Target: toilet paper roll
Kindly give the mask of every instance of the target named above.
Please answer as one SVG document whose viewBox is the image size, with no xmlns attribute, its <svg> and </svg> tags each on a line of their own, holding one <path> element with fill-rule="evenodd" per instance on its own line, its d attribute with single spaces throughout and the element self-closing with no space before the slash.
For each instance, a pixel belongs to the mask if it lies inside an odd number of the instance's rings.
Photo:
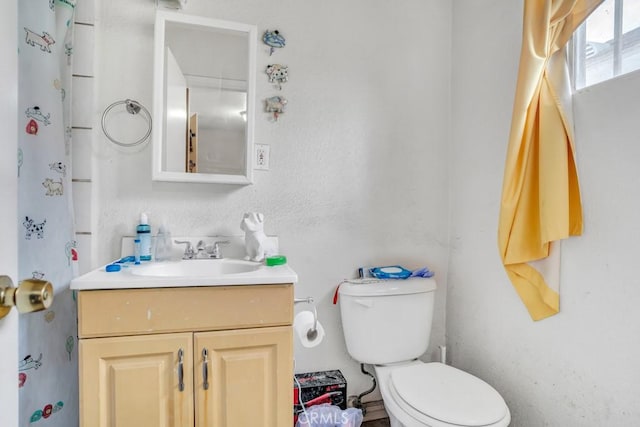
<svg viewBox="0 0 640 427">
<path fill-rule="evenodd" d="M 323 327 L 318 320 L 316 328 L 317 330 L 317 336 L 311 340 L 307 333 L 314 328 L 314 314 L 310 311 L 302 311 L 295 316 L 293 325 L 294 331 L 303 346 L 307 348 L 311 348 L 320 344 L 323 339 L 325 334 Z"/>
</svg>

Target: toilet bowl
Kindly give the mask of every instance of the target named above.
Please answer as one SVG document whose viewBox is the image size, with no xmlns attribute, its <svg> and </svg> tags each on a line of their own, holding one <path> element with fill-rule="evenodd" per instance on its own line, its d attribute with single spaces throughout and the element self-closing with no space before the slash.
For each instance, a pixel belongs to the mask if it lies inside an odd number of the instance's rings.
<svg viewBox="0 0 640 427">
<path fill-rule="evenodd" d="M 340 308 L 347 352 L 358 362 L 374 365 L 381 393 L 392 427 L 507 427 L 511 419 L 509 410 L 504 400 L 496 390 L 484 381 L 459 369 L 440 363 L 427 363 L 417 360 L 428 348 L 432 323 L 434 296 L 436 284 L 434 279 L 415 278 L 404 280 L 388 280 L 376 282 L 369 280 L 343 282 L 339 289 Z"/>
<path fill-rule="evenodd" d="M 391 422 L 391 427 L 458 427 L 462 426 L 507 427 L 510 422 L 510 414 L 507 406 L 500 394 L 488 384 L 480 379 L 453 367 L 436 362 L 428 363 L 414 361 L 410 363 L 387 366 L 374 366 L 386 410 Z"/>
</svg>

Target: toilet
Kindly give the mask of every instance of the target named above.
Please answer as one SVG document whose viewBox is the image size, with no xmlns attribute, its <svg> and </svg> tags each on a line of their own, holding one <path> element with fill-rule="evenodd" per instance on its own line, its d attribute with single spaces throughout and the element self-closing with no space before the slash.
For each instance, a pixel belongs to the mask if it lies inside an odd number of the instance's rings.
<svg viewBox="0 0 640 427">
<path fill-rule="evenodd" d="M 427 351 L 431 331 L 436 281 L 432 278 L 413 278 L 405 280 L 390 280 L 374 282 L 368 279 L 343 282 L 339 288 L 339 302 L 346 345 L 349 353 L 358 362 L 373 365 L 387 413 L 392 427 L 507 427 L 511 419 L 509 410 L 502 396 L 492 387 L 481 379 L 463 371 L 439 362 L 426 363 L 416 359 Z"/>
</svg>

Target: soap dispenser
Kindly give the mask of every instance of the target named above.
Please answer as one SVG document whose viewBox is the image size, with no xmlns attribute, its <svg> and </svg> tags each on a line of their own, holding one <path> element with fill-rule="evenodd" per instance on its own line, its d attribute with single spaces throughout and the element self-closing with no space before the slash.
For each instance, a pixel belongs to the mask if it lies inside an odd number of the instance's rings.
<svg viewBox="0 0 640 427">
<path fill-rule="evenodd" d="M 159 228 L 155 240 L 155 253 L 154 259 L 157 261 L 167 261 L 171 259 L 172 255 L 172 245 L 171 234 L 163 223 Z"/>
<path fill-rule="evenodd" d="M 140 241 L 140 261 L 151 261 L 151 230 L 150 226 L 148 222 L 148 218 L 146 213 L 141 213 L 140 217 L 140 221 L 136 229 L 137 233 L 137 237 Z"/>
</svg>

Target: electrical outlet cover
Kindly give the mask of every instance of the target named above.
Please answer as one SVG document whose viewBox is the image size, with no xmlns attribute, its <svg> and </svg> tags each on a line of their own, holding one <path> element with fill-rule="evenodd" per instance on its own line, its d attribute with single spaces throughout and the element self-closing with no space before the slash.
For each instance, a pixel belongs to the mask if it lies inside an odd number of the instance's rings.
<svg viewBox="0 0 640 427">
<path fill-rule="evenodd" d="M 255 150 L 254 169 L 261 170 L 269 170 L 270 150 L 270 146 L 266 144 L 254 144 Z"/>
</svg>

